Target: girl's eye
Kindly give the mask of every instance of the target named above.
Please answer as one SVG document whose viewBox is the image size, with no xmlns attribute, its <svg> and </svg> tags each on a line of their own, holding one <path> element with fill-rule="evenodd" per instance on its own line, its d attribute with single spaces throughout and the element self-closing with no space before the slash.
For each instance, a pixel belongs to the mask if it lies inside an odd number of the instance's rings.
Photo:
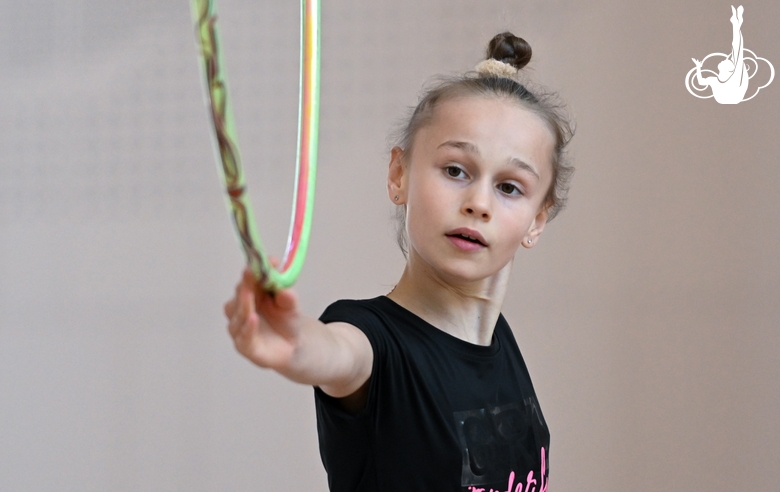
<svg viewBox="0 0 780 492">
<path fill-rule="evenodd" d="M 508 183 L 502 183 L 498 185 L 499 191 L 508 195 L 520 195 L 521 193 L 518 187 L 512 184 Z"/>
<path fill-rule="evenodd" d="M 465 177 L 465 172 L 460 168 L 456 166 L 446 166 L 445 171 L 450 177 L 457 178 Z"/>
</svg>

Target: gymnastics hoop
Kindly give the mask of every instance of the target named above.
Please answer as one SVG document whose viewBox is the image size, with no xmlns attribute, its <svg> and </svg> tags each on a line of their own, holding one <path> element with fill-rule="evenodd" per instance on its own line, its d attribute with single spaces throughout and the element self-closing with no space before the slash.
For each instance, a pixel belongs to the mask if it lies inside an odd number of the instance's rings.
<svg viewBox="0 0 780 492">
<path fill-rule="evenodd" d="M 272 292 L 292 286 L 301 271 L 309 242 L 315 189 L 318 140 L 320 69 L 320 0 L 301 0 L 301 42 L 296 180 L 293 202 L 293 210 L 285 254 L 281 262 L 281 268 L 275 268 L 266 254 L 256 227 L 242 169 L 232 112 L 227 87 L 226 77 L 216 23 L 217 17 L 214 0 L 192 0 L 191 7 L 201 54 L 205 91 L 213 125 L 214 143 L 218 166 L 227 195 L 227 200 L 239 241 L 245 254 L 248 265 L 264 289 Z"/>
</svg>

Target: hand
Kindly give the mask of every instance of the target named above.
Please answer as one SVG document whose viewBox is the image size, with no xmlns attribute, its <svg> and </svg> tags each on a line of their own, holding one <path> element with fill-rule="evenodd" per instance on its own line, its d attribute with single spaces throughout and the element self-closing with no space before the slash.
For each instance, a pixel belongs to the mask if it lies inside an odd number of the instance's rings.
<svg viewBox="0 0 780 492">
<path fill-rule="evenodd" d="M 262 289 L 257 283 L 252 272 L 247 268 L 236 287 L 235 296 L 224 305 L 224 312 L 229 321 L 228 330 L 234 342 L 236 350 L 258 366 L 283 371 L 289 364 L 295 352 L 299 313 L 297 298 L 292 290 L 282 290 L 272 294 Z"/>
<path fill-rule="evenodd" d="M 702 62 L 694 58 L 692 58 L 692 59 L 695 64 L 697 68 L 701 68 L 702 64 Z"/>
<path fill-rule="evenodd" d="M 258 366 L 272 369 L 291 380 L 303 384 L 319 387 L 329 395 L 338 398 L 351 395 L 364 385 L 370 377 L 373 364 L 373 350 L 367 336 L 355 326 L 343 322 L 323 323 L 317 319 L 308 317 L 299 312 L 297 297 L 292 290 L 282 290 L 271 294 L 259 286 L 250 270 L 245 269 L 233 298 L 224 305 L 224 312 L 229 321 L 228 330 L 234 342 L 236 350 Z"/>
</svg>

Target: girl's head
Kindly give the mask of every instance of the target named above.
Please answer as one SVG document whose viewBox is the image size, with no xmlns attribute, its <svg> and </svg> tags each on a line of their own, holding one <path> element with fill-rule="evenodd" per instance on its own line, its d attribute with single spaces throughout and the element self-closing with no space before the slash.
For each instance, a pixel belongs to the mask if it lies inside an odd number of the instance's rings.
<svg viewBox="0 0 780 492">
<path fill-rule="evenodd" d="M 539 88 L 529 89 L 519 81 L 518 72 L 531 60 L 531 48 L 524 40 L 507 32 L 497 35 L 490 41 L 487 52 L 487 60 L 477 65 L 477 71 L 468 73 L 462 76 L 443 79 L 425 92 L 406 123 L 400 130 L 394 151 L 408 158 L 413 152 L 416 138 L 422 129 L 434 122 L 438 109 L 447 102 L 463 98 L 496 102 L 521 108 L 535 115 L 549 131 L 552 141 L 548 162 L 551 172 L 550 183 L 540 204 L 540 211 L 544 212 L 545 220 L 551 220 L 565 205 L 569 181 L 573 169 L 566 160 L 565 149 L 573 134 L 573 128 L 556 95 Z M 398 231 L 399 246 L 406 254 L 407 244 L 405 218 L 405 207 L 398 207 L 399 226 Z"/>
<path fill-rule="evenodd" d="M 730 59 L 726 58 L 719 63 L 718 66 L 719 71 L 718 78 L 721 82 L 725 82 L 733 73 L 735 69 L 735 65 Z"/>
</svg>

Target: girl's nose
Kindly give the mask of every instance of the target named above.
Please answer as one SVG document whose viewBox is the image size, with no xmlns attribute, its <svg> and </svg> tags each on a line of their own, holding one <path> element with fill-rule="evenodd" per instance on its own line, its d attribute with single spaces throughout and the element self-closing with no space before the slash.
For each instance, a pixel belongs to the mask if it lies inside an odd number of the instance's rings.
<svg viewBox="0 0 780 492">
<path fill-rule="evenodd" d="M 491 218 L 490 197 L 490 190 L 486 190 L 484 186 L 475 186 L 468 195 L 467 195 L 461 211 L 467 215 L 478 217 L 483 220 L 488 220 Z"/>
</svg>

